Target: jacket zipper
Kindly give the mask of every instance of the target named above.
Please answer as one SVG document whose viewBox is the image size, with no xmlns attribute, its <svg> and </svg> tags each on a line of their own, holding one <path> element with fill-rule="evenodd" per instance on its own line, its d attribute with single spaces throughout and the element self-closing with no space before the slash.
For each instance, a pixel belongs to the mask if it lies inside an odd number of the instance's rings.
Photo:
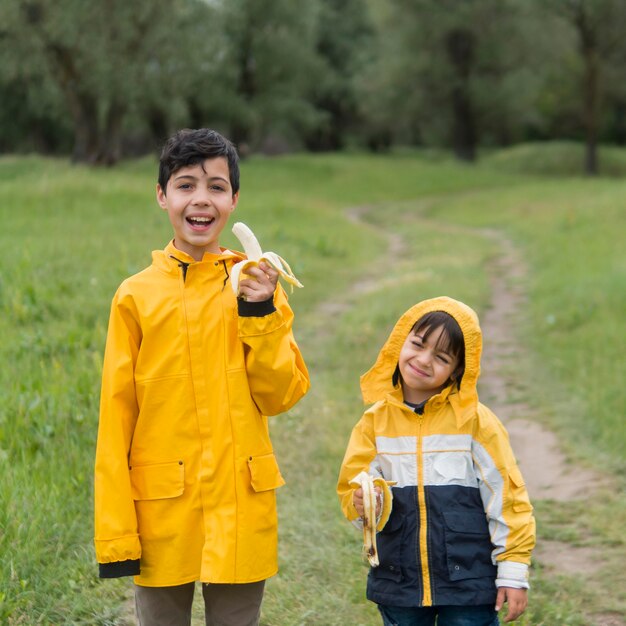
<svg viewBox="0 0 626 626">
<path fill-rule="evenodd" d="M 428 558 L 427 531 L 427 520 L 426 501 L 424 485 L 424 471 L 422 437 L 422 429 L 424 418 L 423 414 L 419 416 L 419 426 L 417 443 L 418 483 L 418 497 L 419 527 L 418 542 L 420 563 L 422 574 L 423 593 L 422 606 L 432 606 L 432 599 Z"/>
</svg>

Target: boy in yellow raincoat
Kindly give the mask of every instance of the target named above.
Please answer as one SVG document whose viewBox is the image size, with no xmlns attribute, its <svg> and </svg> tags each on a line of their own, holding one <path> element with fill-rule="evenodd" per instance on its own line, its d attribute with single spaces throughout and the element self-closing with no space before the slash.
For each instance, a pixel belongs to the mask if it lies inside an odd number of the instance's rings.
<svg viewBox="0 0 626 626">
<path fill-rule="evenodd" d="M 505 621 L 515 620 L 526 608 L 530 557 L 535 541 L 535 523 L 528 495 L 503 425 L 488 408 L 479 402 L 476 386 L 479 374 L 482 337 L 477 316 L 467 305 L 445 296 L 418 303 L 401 316 L 371 369 L 360 378 L 364 402 L 373 404 L 354 427 L 339 476 L 338 491 L 344 516 L 358 525 L 364 514 L 363 490 L 353 481 L 365 471 L 376 479 L 378 496 L 384 500 L 377 508 L 377 566 L 370 569 L 366 597 L 377 604 L 385 626 L 498 626 L 497 612 L 505 602 L 509 603 Z"/>
<path fill-rule="evenodd" d="M 168 214 L 175 236 L 165 249 L 152 252 L 152 265 L 123 282 L 113 298 L 104 360 L 95 472 L 95 548 L 102 578 L 134 575 L 138 621 L 148 626 L 189 624 L 195 581 L 202 581 L 207 624 L 242 626 L 258 624 L 265 580 L 277 572 L 277 520 L 275 490 L 284 484 L 270 442 L 267 417 L 289 410 L 309 388 L 309 375 L 292 333 L 293 315 L 274 269 L 265 263 L 247 269 L 236 297 L 228 282 L 232 267 L 244 257 L 219 245 L 219 237 L 239 199 L 239 160 L 234 146 L 218 133 L 208 129 L 178 131 L 166 144 L 161 154 L 156 201 Z"/>
</svg>

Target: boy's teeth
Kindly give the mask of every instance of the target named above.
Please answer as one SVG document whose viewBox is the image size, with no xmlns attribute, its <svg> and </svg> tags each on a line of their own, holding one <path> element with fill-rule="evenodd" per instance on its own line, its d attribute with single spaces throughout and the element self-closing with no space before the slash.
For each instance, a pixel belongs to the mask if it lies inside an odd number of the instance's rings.
<svg viewBox="0 0 626 626">
<path fill-rule="evenodd" d="M 206 224 L 210 223 L 213 219 L 206 217 L 189 217 L 188 219 L 191 223 L 202 224 Z"/>
</svg>

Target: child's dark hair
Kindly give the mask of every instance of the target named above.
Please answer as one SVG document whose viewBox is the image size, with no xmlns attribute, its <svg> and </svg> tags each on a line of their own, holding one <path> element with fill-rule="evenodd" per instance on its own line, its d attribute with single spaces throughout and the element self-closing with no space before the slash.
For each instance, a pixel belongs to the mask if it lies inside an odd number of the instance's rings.
<svg viewBox="0 0 626 626">
<path fill-rule="evenodd" d="M 436 349 L 442 350 L 458 359 L 458 366 L 450 378 L 460 386 L 465 367 L 465 343 L 463 333 L 456 319 L 446 312 L 440 311 L 432 311 L 421 317 L 413 326 L 410 333 L 416 334 L 423 331 L 422 337 L 425 342 L 435 330 L 441 327 L 442 331 L 436 345 Z M 394 387 L 398 385 L 400 374 L 399 369 L 397 366 L 392 379 Z"/>
<path fill-rule="evenodd" d="M 158 183 L 165 194 L 168 181 L 172 174 L 183 167 L 201 164 L 208 158 L 223 157 L 227 159 L 231 186 L 233 195 L 239 191 L 239 157 L 233 144 L 218 132 L 207 128 L 200 129 L 182 129 L 169 138 L 163 147 L 160 157 Z"/>
</svg>

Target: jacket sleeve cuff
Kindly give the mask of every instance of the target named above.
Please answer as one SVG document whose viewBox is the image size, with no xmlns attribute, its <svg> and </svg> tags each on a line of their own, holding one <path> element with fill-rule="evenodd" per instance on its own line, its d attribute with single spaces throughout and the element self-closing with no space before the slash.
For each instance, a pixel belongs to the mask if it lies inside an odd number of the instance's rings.
<svg viewBox="0 0 626 626">
<path fill-rule="evenodd" d="M 502 561 L 497 564 L 497 570 L 496 587 L 507 587 L 521 589 L 529 589 L 528 576 L 528 565 L 521 563 L 509 561 Z"/>
<path fill-rule="evenodd" d="M 276 311 L 274 304 L 274 299 L 273 296 L 265 301 L 259 302 L 250 302 L 240 298 L 237 300 L 238 308 L 238 313 L 240 317 L 263 317 Z"/>
<path fill-rule="evenodd" d="M 140 559 L 130 560 L 105 563 L 99 563 L 99 578 L 116 578 L 128 576 L 135 576 L 140 574 Z"/>
</svg>

